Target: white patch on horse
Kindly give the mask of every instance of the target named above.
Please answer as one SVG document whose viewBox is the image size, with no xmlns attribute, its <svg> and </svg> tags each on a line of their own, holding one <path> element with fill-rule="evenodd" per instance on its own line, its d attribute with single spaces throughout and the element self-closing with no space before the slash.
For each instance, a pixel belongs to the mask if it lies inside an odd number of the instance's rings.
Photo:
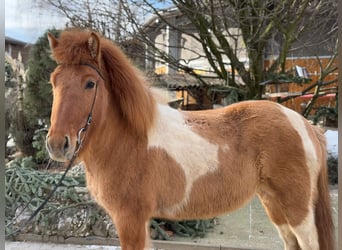
<svg viewBox="0 0 342 250">
<path fill-rule="evenodd" d="M 317 153 L 313 144 L 312 140 L 309 135 L 306 127 L 304 122 L 304 118 L 294 111 L 281 106 L 283 112 L 288 118 L 293 127 L 295 128 L 301 138 L 303 147 L 305 152 L 306 165 L 309 168 L 311 184 L 312 190 L 316 186 L 316 182 L 319 171 L 319 163 L 317 157 Z M 311 201 L 312 203 L 312 198 Z"/>
<path fill-rule="evenodd" d="M 286 250 L 294 250 L 298 249 L 297 246 L 297 242 L 296 237 L 293 233 L 288 225 L 284 224 L 285 225 L 276 225 L 277 228 L 280 235 L 284 242 L 284 246 Z"/>
<path fill-rule="evenodd" d="M 192 130 L 190 126 L 188 126 L 181 112 L 164 105 L 158 105 L 158 112 L 156 121 L 154 127 L 149 131 L 148 138 L 148 148 L 162 148 L 179 164 L 184 172 L 186 179 L 186 187 L 183 201 L 169 209 L 168 213 L 172 214 L 183 207 L 187 202 L 194 182 L 200 177 L 218 169 L 218 152 L 219 146 L 211 143 Z"/>
</svg>

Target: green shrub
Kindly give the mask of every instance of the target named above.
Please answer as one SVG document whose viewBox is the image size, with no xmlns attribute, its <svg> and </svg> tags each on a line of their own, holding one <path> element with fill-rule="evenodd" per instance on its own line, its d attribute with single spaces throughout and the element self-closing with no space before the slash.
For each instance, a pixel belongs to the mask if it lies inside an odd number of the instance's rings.
<svg viewBox="0 0 342 250">
<path fill-rule="evenodd" d="M 38 164 L 46 162 L 49 158 L 49 156 L 45 145 L 46 143 L 45 141 L 48 130 L 44 128 L 43 129 L 39 129 L 35 131 L 33 138 L 32 145 L 36 150 L 34 157 L 34 159 Z"/>
<path fill-rule="evenodd" d="M 105 212 L 92 200 L 87 192 L 82 191 L 86 185 L 84 174 L 79 173 L 74 176 L 66 176 L 55 193 L 42 210 L 37 215 L 30 226 L 24 229 L 26 232 L 30 232 L 48 235 L 61 235 L 65 236 L 65 231 L 61 232 L 58 227 L 60 217 L 76 220 L 82 230 L 83 235 L 92 235 L 93 231 L 92 227 L 94 220 L 98 220 L 102 222 L 106 221 L 105 229 L 113 227 Z M 61 173 L 53 173 L 46 171 L 41 171 L 34 169 L 36 165 L 31 156 L 23 159 L 16 159 L 7 164 L 5 170 L 5 210 L 6 234 L 9 234 L 17 229 L 19 225 L 17 219 L 18 211 L 26 216 L 26 214 L 30 215 L 43 201 L 61 178 Z M 165 240 L 169 238 L 168 232 L 171 231 L 176 234 L 187 237 L 194 237 L 198 236 L 203 237 L 208 229 L 213 227 L 212 220 L 197 220 L 176 222 L 159 220 L 152 220 L 151 223 L 153 238 Z M 80 230 L 72 231 L 68 230 L 68 237 L 72 236 L 76 237 L 80 236 Z M 84 218 L 81 218 L 84 211 L 85 213 Z"/>
</svg>

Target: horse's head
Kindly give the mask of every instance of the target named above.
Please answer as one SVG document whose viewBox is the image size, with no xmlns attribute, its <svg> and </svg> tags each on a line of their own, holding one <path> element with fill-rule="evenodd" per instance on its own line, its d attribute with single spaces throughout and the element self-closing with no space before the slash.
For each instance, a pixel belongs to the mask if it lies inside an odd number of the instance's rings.
<svg viewBox="0 0 342 250">
<path fill-rule="evenodd" d="M 53 56 L 58 65 L 52 74 L 50 80 L 53 90 L 53 100 L 51 116 L 51 125 L 47 138 L 47 147 L 51 158 L 58 161 L 70 160 L 74 154 L 78 141 L 78 136 L 83 137 L 82 129 L 86 126 L 89 114 L 92 113 L 92 122 L 87 131 L 87 136 L 83 145 L 83 149 L 90 144 L 100 143 L 101 136 L 108 136 L 101 141 L 109 141 L 108 134 L 121 133 L 123 128 L 129 128 L 134 135 L 145 135 L 153 120 L 154 103 L 139 73 L 129 62 L 122 52 L 110 41 L 99 36 L 96 33 L 70 30 L 62 32 L 58 40 L 49 33 L 48 37 Z M 108 131 L 107 135 L 103 135 L 104 130 Z"/>
<path fill-rule="evenodd" d="M 59 65 L 51 75 L 50 80 L 53 90 L 53 102 L 51 116 L 51 126 L 47 138 L 47 147 L 51 158 L 58 161 L 65 161 L 71 159 L 75 151 L 77 144 L 82 137 L 85 129 L 87 129 L 93 114 L 96 116 L 97 125 L 101 119 L 99 106 L 103 106 L 106 99 L 103 89 L 105 85 L 103 76 L 100 70 L 100 47 L 98 35 L 92 33 L 87 40 L 83 39 L 77 43 L 72 47 L 66 47 L 65 39 L 60 41 L 49 34 L 48 37 L 53 54 Z M 61 49 L 70 48 L 69 52 L 65 51 L 61 53 Z"/>
</svg>

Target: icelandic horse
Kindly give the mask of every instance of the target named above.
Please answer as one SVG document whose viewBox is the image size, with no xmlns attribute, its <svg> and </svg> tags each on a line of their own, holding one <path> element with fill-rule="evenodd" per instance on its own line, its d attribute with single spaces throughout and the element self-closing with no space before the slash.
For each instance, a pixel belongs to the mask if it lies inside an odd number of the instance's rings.
<svg viewBox="0 0 342 250">
<path fill-rule="evenodd" d="M 50 34 L 48 36 L 53 58 L 59 64 L 51 75 L 53 98 L 50 128 L 47 137 L 47 148 L 52 159 L 63 162 L 70 160 L 76 149 L 79 140 L 78 135 L 85 131 L 82 127 L 91 111 L 92 121 L 76 158 L 85 164 L 87 186 L 92 196 L 109 214 L 117 229 L 122 250 L 140 250 L 148 247 L 149 237 L 148 229 L 150 218 L 162 218 L 174 220 L 209 218 L 238 209 L 250 201 L 255 194 L 259 197 L 271 221 L 275 224 L 284 243 L 285 249 L 319 250 L 332 250 L 334 246 L 334 236 L 327 177 L 326 146 L 324 134 L 295 112 L 279 104 L 267 101 L 247 101 L 233 104 L 221 109 L 200 111 L 180 111 L 156 102 L 143 76 L 113 43 L 94 32 L 71 29 L 67 29 L 57 38 Z"/>
</svg>

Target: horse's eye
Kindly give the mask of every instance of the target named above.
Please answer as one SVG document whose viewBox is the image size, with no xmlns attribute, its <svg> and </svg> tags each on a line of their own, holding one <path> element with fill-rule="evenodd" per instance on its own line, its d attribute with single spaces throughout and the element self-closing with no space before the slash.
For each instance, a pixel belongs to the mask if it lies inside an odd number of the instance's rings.
<svg viewBox="0 0 342 250">
<path fill-rule="evenodd" d="M 95 85 L 96 84 L 92 81 L 88 81 L 86 84 L 85 89 L 92 89 Z"/>
</svg>

